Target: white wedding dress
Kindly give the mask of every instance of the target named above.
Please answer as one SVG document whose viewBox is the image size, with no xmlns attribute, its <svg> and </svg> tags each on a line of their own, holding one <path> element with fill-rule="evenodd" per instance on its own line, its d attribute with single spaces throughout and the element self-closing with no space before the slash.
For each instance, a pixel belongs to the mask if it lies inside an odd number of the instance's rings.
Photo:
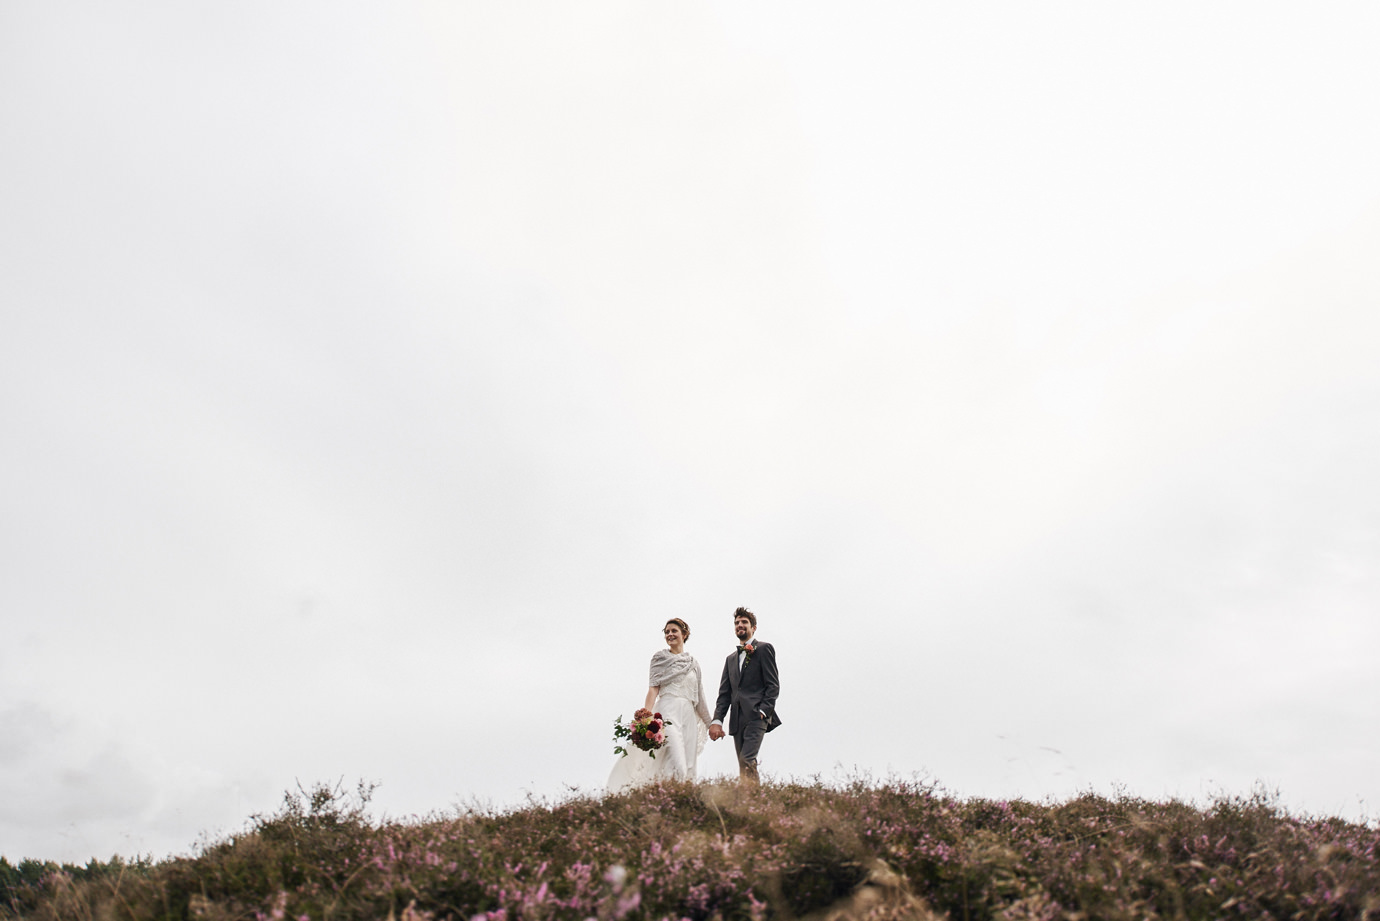
<svg viewBox="0 0 1380 921">
<path fill-rule="evenodd" d="M 628 754 L 618 757 L 607 782 L 608 792 L 616 793 L 661 780 L 695 780 L 697 759 L 707 740 L 710 717 L 705 698 L 700 665 L 689 653 L 675 654 L 662 649 L 652 656 L 649 685 L 660 688 L 654 709 L 669 723 L 664 728 L 665 742 L 654 756 L 627 744 Z"/>
</svg>

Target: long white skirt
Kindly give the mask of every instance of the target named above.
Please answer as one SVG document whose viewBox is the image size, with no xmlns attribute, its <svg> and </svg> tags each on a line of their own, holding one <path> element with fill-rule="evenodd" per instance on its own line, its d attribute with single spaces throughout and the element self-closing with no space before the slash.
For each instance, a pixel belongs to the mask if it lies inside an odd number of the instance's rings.
<svg viewBox="0 0 1380 921">
<path fill-rule="evenodd" d="M 672 696 L 660 696 L 655 709 L 671 722 L 664 728 L 665 742 L 654 754 L 627 745 L 628 754 L 618 757 L 608 779 L 607 788 L 610 793 L 617 793 L 660 780 L 696 780 L 697 757 L 704 744 L 705 731 L 689 699 Z"/>
</svg>

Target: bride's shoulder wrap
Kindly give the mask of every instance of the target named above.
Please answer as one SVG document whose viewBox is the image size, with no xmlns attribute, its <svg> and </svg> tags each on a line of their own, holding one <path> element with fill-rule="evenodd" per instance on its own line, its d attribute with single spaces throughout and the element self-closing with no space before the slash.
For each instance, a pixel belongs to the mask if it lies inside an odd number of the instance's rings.
<svg viewBox="0 0 1380 921">
<path fill-rule="evenodd" d="M 663 649 L 654 653 L 651 660 L 649 672 L 649 686 L 663 686 L 670 681 L 691 671 L 697 669 L 697 663 L 689 653 L 675 654 Z"/>
</svg>

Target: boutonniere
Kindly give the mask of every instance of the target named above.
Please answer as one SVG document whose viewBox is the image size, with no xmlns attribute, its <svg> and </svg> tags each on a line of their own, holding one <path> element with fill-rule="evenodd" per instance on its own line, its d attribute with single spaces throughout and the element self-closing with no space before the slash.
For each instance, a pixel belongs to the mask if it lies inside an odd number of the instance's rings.
<svg viewBox="0 0 1380 921">
<path fill-rule="evenodd" d="M 744 653 L 743 667 L 745 667 L 750 660 L 755 651 L 755 645 L 750 643 L 741 645 L 737 648 Z"/>
</svg>

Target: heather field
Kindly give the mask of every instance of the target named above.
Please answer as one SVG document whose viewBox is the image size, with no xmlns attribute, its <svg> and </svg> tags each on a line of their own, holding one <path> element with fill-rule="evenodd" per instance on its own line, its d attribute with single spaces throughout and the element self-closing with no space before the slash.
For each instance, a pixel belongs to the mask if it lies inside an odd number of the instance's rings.
<svg viewBox="0 0 1380 921">
<path fill-rule="evenodd" d="M 771 783 L 748 795 L 729 784 L 665 785 L 611 798 L 584 795 L 502 811 L 473 808 L 450 815 L 398 821 L 372 821 L 367 812 L 368 789 L 349 794 L 325 786 L 287 796 L 277 814 L 255 817 L 240 834 L 203 845 L 194 855 L 161 861 L 91 863 L 84 867 L 0 861 L 0 916 L 83 921 L 353 921 L 357 919 L 497 921 L 528 919 L 846 919 L 1356 919 L 1380 917 L 1380 830 L 1338 819 L 1291 816 L 1267 797 L 1221 800 L 1209 806 L 1087 795 L 1057 804 L 961 799 L 923 782 Z"/>
</svg>

